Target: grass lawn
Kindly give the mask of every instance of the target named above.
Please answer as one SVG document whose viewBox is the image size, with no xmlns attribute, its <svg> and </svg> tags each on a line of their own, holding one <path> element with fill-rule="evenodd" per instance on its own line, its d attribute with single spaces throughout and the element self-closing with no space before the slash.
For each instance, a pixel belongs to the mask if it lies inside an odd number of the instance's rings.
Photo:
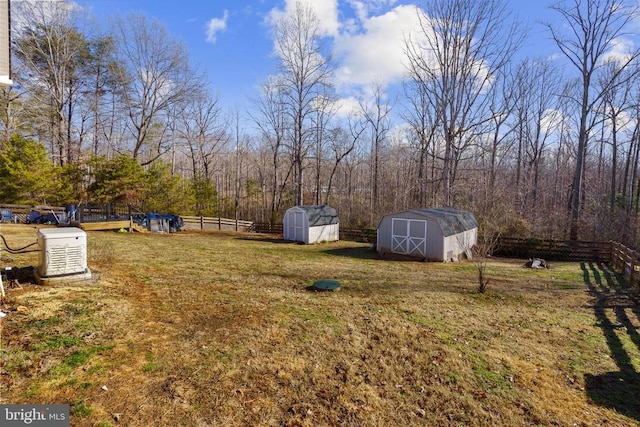
<svg viewBox="0 0 640 427">
<path fill-rule="evenodd" d="M 472 262 L 432 263 L 381 260 L 364 244 L 345 241 L 307 246 L 283 242 L 265 235 L 184 232 L 168 235 L 89 232 L 88 239 L 89 266 L 94 278 L 88 283 L 41 286 L 12 284 L 2 308 L 7 314 L 3 321 L 0 354 L 0 403 L 71 403 L 72 426 L 281 426 L 359 426 L 430 425 L 491 426 L 538 425 L 571 426 L 640 426 L 640 304 L 637 290 L 629 289 L 609 266 L 586 263 L 553 263 L 549 270 L 525 269 L 523 260 L 495 259 L 488 264 L 488 292 L 476 293 L 476 269 Z M 35 228 L 21 225 L 1 225 L 0 231 L 14 248 L 36 241 Z M 343 287 L 337 292 L 312 292 L 308 287 L 318 279 L 337 279 Z M 37 253 L 18 255 L 2 264 L 22 267 L 37 264 Z"/>
</svg>

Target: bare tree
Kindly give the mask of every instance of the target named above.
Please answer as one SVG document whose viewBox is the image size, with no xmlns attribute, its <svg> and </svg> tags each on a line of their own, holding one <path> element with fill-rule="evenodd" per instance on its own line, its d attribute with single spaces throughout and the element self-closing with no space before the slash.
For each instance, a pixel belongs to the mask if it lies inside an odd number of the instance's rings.
<svg viewBox="0 0 640 427">
<path fill-rule="evenodd" d="M 558 105 L 558 96 L 561 90 L 561 81 L 557 78 L 558 72 L 547 59 L 535 60 L 524 60 L 518 67 L 516 73 L 515 109 L 517 113 L 517 121 L 514 126 L 517 130 L 518 140 L 518 168 L 520 177 L 517 190 L 523 207 L 522 212 L 533 211 L 539 200 L 541 166 L 552 137 L 557 130 L 560 123 L 560 115 L 557 109 Z M 529 219 L 536 215 L 528 215 Z"/>
<path fill-rule="evenodd" d="M 609 214 L 613 216 L 618 191 L 619 159 L 622 146 L 621 135 L 626 127 L 630 122 L 630 118 L 629 114 L 632 103 L 636 101 L 632 95 L 632 91 L 638 80 L 625 78 L 623 75 L 624 84 L 616 85 L 610 88 L 608 92 L 603 93 L 602 100 L 603 128 L 609 126 L 610 140 L 602 139 L 601 151 L 604 151 L 604 145 L 609 143 L 611 152 L 611 157 L 609 185 Z M 617 72 L 617 64 L 610 62 L 600 75 L 598 79 L 601 85 L 610 86 L 611 77 Z M 635 69 L 630 71 L 635 74 Z"/>
<path fill-rule="evenodd" d="M 363 122 L 350 116 L 349 123 L 350 134 L 348 134 L 343 128 L 339 127 L 331 130 L 329 137 L 333 156 L 333 165 L 329 176 L 326 194 L 324 200 L 324 204 L 328 204 L 333 185 L 333 181 L 339 166 L 343 160 L 352 153 L 366 128 Z"/>
<path fill-rule="evenodd" d="M 508 123 L 512 118 L 516 99 L 515 94 L 515 87 L 512 69 L 506 69 L 500 70 L 497 90 L 491 92 L 491 101 L 489 105 L 490 115 L 490 119 L 488 123 L 490 134 L 486 149 L 489 155 L 489 163 L 488 168 L 489 180 L 487 188 L 489 193 L 493 193 L 496 189 L 496 183 L 498 167 L 504 160 L 511 147 L 508 142 L 512 135 L 513 128 L 509 128 Z"/>
<path fill-rule="evenodd" d="M 488 276 L 488 264 L 491 257 L 498 247 L 500 235 L 495 229 L 489 229 L 488 227 L 483 230 L 478 242 L 472 249 L 472 262 L 476 268 L 477 276 L 477 291 L 480 293 L 484 293 L 487 289 L 490 280 Z"/>
<path fill-rule="evenodd" d="M 579 92 L 572 98 L 580 107 L 577 155 L 570 202 L 570 239 L 577 240 L 579 233 L 579 225 L 583 186 L 585 159 L 590 134 L 594 121 L 592 117 L 596 106 L 611 88 L 624 83 L 622 73 L 633 66 L 640 54 L 640 50 L 633 51 L 624 56 L 613 59 L 606 57 L 616 40 L 625 36 L 625 29 L 638 15 L 638 7 L 627 7 L 621 0 L 568 0 L 550 7 L 563 18 L 564 25 L 545 24 L 553 40 L 563 54 L 578 72 L 580 79 Z M 609 60 L 617 60 L 617 69 L 608 82 L 596 88 L 596 74 Z M 634 73 L 629 73 L 626 78 L 632 77 Z"/>
<path fill-rule="evenodd" d="M 417 158 L 416 175 L 417 185 L 413 193 L 413 199 L 416 207 L 425 207 L 428 199 L 427 193 L 428 185 L 436 182 L 435 175 L 435 168 L 431 167 L 431 175 L 428 170 L 429 160 L 434 161 L 437 156 L 437 140 L 436 136 L 438 127 L 436 120 L 434 107 L 432 103 L 432 99 L 421 80 L 416 80 L 419 76 L 413 75 L 403 86 L 408 105 L 403 114 L 403 118 L 410 128 L 410 139 L 412 147 L 417 151 Z M 435 205 L 435 190 L 431 192 L 430 202 Z"/>
<path fill-rule="evenodd" d="M 119 82 L 123 87 L 124 102 L 129 123 L 129 130 L 133 138 L 132 155 L 137 159 L 145 149 L 149 149 L 149 156 L 143 163 L 150 163 L 168 150 L 163 137 L 167 123 L 167 114 L 171 106 L 183 103 L 197 95 L 203 84 L 203 76 L 197 73 L 189 64 L 189 55 L 185 46 L 174 39 L 160 23 L 154 20 L 149 21 L 146 16 L 133 14 L 125 17 L 114 17 L 112 24 L 113 32 L 118 48 L 117 56 L 121 65 L 118 76 Z"/>
<path fill-rule="evenodd" d="M 331 120 L 335 114 L 336 108 L 335 104 L 331 102 L 331 99 L 319 93 L 314 103 L 315 115 L 312 119 L 315 126 L 315 177 L 314 203 L 318 205 L 321 203 L 323 190 L 322 185 L 322 174 L 325 154 L 324 152 L 327 141 L 331 139 L 330 130 L 328 127 Z"/>
<path fill-rule="evenodd" d="M 32 108 L 37 105 L 40 112 L 34 119 L 34 123 L 41 123 L 51 144 L 51 153 L 56 162 L 62 165 L 76 162 L 80 155 L 85 129 L 84 123 L 86 118 L 77 107 L 83 91 L 87 89 L 85 84 L 88 69 L 92 61 L 88 39 L 73 22 L 73 8 L 67 3 L 54 4 L 47 2 L 18 2 L 13 11 L 19 24 L 15 30 L 15 52 L 21 73 L 17 75 L 17 80 L 25 86 L 32 101 Z"/>
<path fill-rule="evenodd" d="M 422 89 L 431 96 L 444 144 L 441 179 L 444 205 L 451 205 L 457 161 L 468 146 L 473 129 L 486 121 L 490 113 L 486 107 L 489 101 L 487 94 L 491 89 L 497 72 L 507 64 L 521 40 L 515 25 L 508 26 L 505 4 L 500 0 L 477 1 L 469 0 L 430 0 L 423 11 L 418 11 L 420 29 L 408 37 L 405 43 L 409 74 L 414 81 L 422 84 Z"/>
<path fill-rule="evenodd" d="M 634 209 L 634 201 L 636 205 L 636 215 L 638 211 L 637 207 L 640 200 L 634 197 L 634 191 L 637 181 L 638 169 L 640 158 L 640 92 L 636 92 L 632 97 L 634 100 L 630 115 L 633 119 L 635 124 L 632 129 L 629 141 L 629 146 L 625 162 L 622 189 L 622 196 L 627 212 L 627 221 L 629 222 Z"/>
<path fill-rule="evenodd" d="M 201 177 L 208 182 L 212 179 L 212 172 L 214 157 L 225 145 L 228 141 L 228 136 L 225 131 L 225 124 L 221 117 L 221 111 L 217 97 L 203 91 L 187 102 L 177 116 L 178 124 L 176 132 L 180 141 L 184 143 L 188 149 L 188 156 L 191 161 L 191 171 L 193 177 Z"/>
<path fill-rule="evenodd" d="M 2 150 L 2 144 L 6 141 L 8 141 L 12 134 L 16 133 L 20 129 L 24 130 L 24 126 L 21 119 L 21 111 L 25 108 L 20 101 L 21 93 L 10 87 L 2 87 L 0 90 L 0 150 Z"/>
<path fill-rule="evenodd" d="M 381 155 L 382 147 L 387 138 L 387 135 L 391 126 L 390 118 L 391 106 L 385 102 L 385 95 L 383 89 L 379 84 L 373 85 L 372 100 L 359 100 L 359 113 L 364 119 L 371 131 L 371 168 L 370 213 L 370 223 L 374 224 L 374 218 L 377 218 L 379 207 L 379 198 Z"/>
<path fill-rule="evenodd" d="M 293 163 L 285 167 L 287 173 L 281 173 L 282 154 L 285 146 L 286 130 L 291 124 L 290 117 L 287 113 L 287 98 L 284 90 L 284 86 L 280 80 L 280 76 L 271 76 L 262 86 L 261 94 L 259 98 L 253 101 L 258 113 L 253 118 L 259 130 L 262 139 L 270 151 L 272 174 L 270 182 L 270 202 L 269 215 L 270 223 L 274 224 L 279 210 L 285 185 L 292 171 Z"/>
<path fill-rule="evenodd" d="M 104 150 L 104 145 L 110 140 L 109 135 L 114 131 L 112 122 L 113 110 L 121 111 L 117 102 L 121 97 L 121 92 L 115 77 L 119 64 L 114 60 L 115 44 L 111 37 L 107 36 L 90 41 L 89 52 L 91 60 L 87 65 L 87 90 L 84 102 L 87 106 L 87 114 L 92 116 L 91 130 L 92 138 L 92 153 L 97 155 Z"/>
<path fill-rule="evenodd" d="M 286 97 L 287 111 L 292 126 L 290 138 L 289 137 L 296 177 L 296 204 L 300 206 L 303 202 L 303 176 L 304 162 L 315 139 L 315 128 L 312 123 L 312 118 L 315 111 L 314 104 L 318 96 L 327 97 L 330 92 L 330 77 L 332 73 L 330 58 L 322 55 L 324 51 L 320 31 L 320 22 L 310 5 L 297 1 L 291 14 L 287 15 L 275 24 L 275 38 L 282 84 L 282 89 Z"/>
</svg>

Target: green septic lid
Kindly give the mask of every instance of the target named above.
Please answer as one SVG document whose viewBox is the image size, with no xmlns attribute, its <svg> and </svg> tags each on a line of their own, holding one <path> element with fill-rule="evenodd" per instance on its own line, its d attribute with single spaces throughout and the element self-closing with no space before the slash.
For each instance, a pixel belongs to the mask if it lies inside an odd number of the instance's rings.
<svg viewBox="0 0 640 427">
<path fill-rule="evenodd" d="M 339 282 L 335 280 L 331 280 L 323 279 L 324 280 L 319 280 L 313 283 L 312 287 L 317 290 L 332 290 L 330 291 L 336 290 L 340 288 L 340 282 Z"/>
</svg>

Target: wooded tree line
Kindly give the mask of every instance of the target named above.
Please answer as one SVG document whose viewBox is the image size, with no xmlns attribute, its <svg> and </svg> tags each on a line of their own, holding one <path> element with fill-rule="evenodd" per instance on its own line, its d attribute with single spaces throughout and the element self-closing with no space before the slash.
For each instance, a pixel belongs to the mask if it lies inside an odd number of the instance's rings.
<svg viewBox="0 0 640 427">
<path fill-rule="evenodd" d="M 406 77 L 400 94 L 393 95 L 381 84 L 366 88 L 353 109 L 340 104 L 334 85 L 336 68 L 316 14 L 303 2 L 274 25 L 278 71 L 267 77 L 245 111 L 222 111 L 218 97 L 208 87 L 206 73 L 191 66 L 188 50 L 158 22 L 143 15 L 113 16 L 102 32 L 59 2 L 12 2 L 13 88 L 2 90 L 0 169 L 0 200 L 4 203 L 126 203 L 139 210 L 233 217 L 258 221 L 280 221 L 286 209 L 297 204 L 330 204 L 336 208 L 344 225 L 374 227 L 384 213 L 416 207 L 454 206 L 474 212 L 483 225 L 507 235 L 620 241 L 633 245 L 638 243 L 637 223 L 640 216 L 640 87 L 638 54 L 627 34 L 639 10 L 619 0 L 568 0 L 551 7 L 561 19 L 560 25 L 543 24 L 561 54 L 558 59 L 523 57 L 520 50 L 525 34 L 501 0 L 429 0 L 416 13 L 420 25 L 405 36 Z"/>
</svg>

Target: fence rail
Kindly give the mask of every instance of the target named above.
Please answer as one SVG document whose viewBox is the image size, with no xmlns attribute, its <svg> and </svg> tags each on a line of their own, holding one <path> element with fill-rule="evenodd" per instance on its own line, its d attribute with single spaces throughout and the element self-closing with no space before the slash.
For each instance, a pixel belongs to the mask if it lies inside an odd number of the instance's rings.
<svg viewBox="0 0 640 427">
<path fill-rule="evenodd" d="M 623 274 L 628 283 L 632 285 L 640 283 L 640 256 L 639 252 L 631 249 L 619 243 L 613 242 L 612 244 L 611 259 L 611 264 L 613 269 Z"/>
<path fill-rule="evenodd" d="M 353 228 L 339 227 L 339 236 L 340 240 L 363 242 L 373 244 L 376 242 L 377 233 L 376 229 L 369 229 Z M 283 223 L 270 224 L 265 222 L 256 222 L 254 225 L 254 231 L 258 233 L 273 234 L 283 234 Z"/>
<path fill-rule="evenodd" d="M 44 205 L 27 205 L 5 204 L 0 204 L 0 209 L 10 209 L 15 212 L 20 213 L 24 213 L 28 214 L 31 210 L 48 211 L 53 211 L 57 213 L 65 211 L 65 207 L 54 206 Z"/>
<path fill-rule="evenodd" d="M 5 210 L 10 210 L 12 214 L 12 222 L 17 222 L 21 223 L 25 223 L 29 215 L 32 210 L 36 210 L 40 212 L 50 213 L 52 212 L 57 215 L 62 214 L 66 211 L 65 207 L 54 206 L 44 205 L 28 205 L 6 204 L 0 204 L 0 209 Z"/>
<path fill-rule="evenodd" d="M 542 258 L 550 260 L 567 261 L 601 261 L 608 262 L 611 258 L 612 242 L 585 241 L 571 241 L 543 239 L 532 238 L 528 239 L 508 238 L 499 238 L 497 247 L 494 253 L 496 255 L 517 257 L 524 258 Z"/>
<path fill-rule="evenodd" d="M 283 224 L 279 223 L 271 224 L 267 222 L 254 222 L 254 230 L 256 233 L 271 234 L 283 234 Z"/>
<path fill-rule="evenodd" d="M 187 229 L 212 230 L 243 231 L 254 231 L 254 224 L 252 221 L 248 221 L 215 217 L 191 216 L 181 216 L 184 222 L 184 228 Z"/>
<path fill-rule="evenodd" d="M 137 212 L 128 206 L 119 206 L 107 204 L 85 204 L 77 207 L 76 218 L 80 223 L 95 222 L 120 221 L 128 220 L 133 216 L 139 215 L 137 216 L 145 215 L 141 212 Z"/>
<path fill-rule="evenodd" d="M 569 241 L 531 238 L 527 239 L 503 237 L 499 239 L 495 255 L 525 258 L 542 258 L 550 260 L 609 262 L 615 270 L 621 272 L 631 285 L 640 284 L 640 252 L 636 251 L 616 242 L 580 241 Z M 283 234 L 283 223 L 270 224 L 265 222 L 256 222 L 216 217 L 190 216 L 182 216 L 185 229 L 240 231 L 273 234 Z M 0 204 L 0 209 L 10 210 L 13 216 L 12 221 L 24 223 L 32 209 L 42 212 L 52 212 L 57 215 L 65 212 L 65 207 L 40 205 L 30 205 Z M 342 227 L 339 231 L 341 240 L 346 240 L 364 242 L 375 244 L 377 234 L 375 229 L 348 228 Z M 104 215 L 97 206 L 87 206 L 85 212 L 89 218 Z M 124 213 L 115 209 L 110 212 L 114 217 Z"/>
<path fill-rule="evenodd" d="M 375 244 L 377 239 L 377 229 L 345 228 L 339 228 L 339 236 L 341 240 L 345 240 L 361 242 Z"/>
</svg>

